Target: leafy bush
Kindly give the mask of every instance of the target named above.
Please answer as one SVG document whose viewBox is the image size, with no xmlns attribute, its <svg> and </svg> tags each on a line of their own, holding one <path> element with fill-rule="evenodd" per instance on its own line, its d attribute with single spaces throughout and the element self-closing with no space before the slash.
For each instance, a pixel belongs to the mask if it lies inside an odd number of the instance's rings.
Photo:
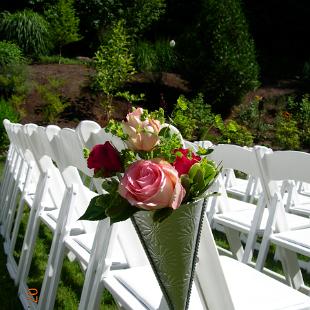
<svg viewBox="0 0 310 310">
<path fill-rule="evenodd" d="M 40 15 L 30 10 L 18 11 L 20 12 L 11 13 L 7 12 L 3 13 L 0 19 L 0 31 L 3 38 L 9 41 L 15 42 L 19 46 L 20 46 L 26 55 L 34 56 L 35 57 L 47 53 L 50 47 L 50 41 L 49 26 L 45 19 Z"/>
<path fill-rule="evenodd" d="M 183 137 L 188 140 L 197 140 L 204 139 L 207 133 L 214 123 L 215 115 L 211 111 L 211 106 L 205 103 L 201 92 L 197 97 L 192 100 L 187 99 L 186 97 L 182 95 L 179 97 L 172 113 L 172 119 L 174 124 L 180 131 Z"/>
<path fill-rule="evenodd" d="M 162 16 L 165 11 L 166 4 L 164 0 L 134 0 L 130 1 L 114 0 L 81 0 L 76 2 L 76 5 L 81 22 L 81 27 L 86 32 L 92 32 L 98 34 L 102 33 L 105 29 L 121 19 L 126 20 L 126 24 L 129 29 L 131 34 L 136 36 L 141 34 L 150 28 L 150 26 Z"/>
<path fill-rule="evenodd" d="M 15 44 L 11 42 L 1 41 L 0 42 L 0 67 L 7 65 L 24 63 L 24 60 L 23 55 L 21 49 Z"/>
<path fill-rule="evenodd" d="M 306 147 L 310 147 L 310 134 L 309 136 L 310 130 L 310 101 L 309 94 L 304 94 L 300 101 L 295 101 L 297 100 L 293 97 L 289 97 L 288 100 L 288 107 L 289 111 L 292 111 L 294 120 L 296 121 L 300 130 L 300 137 L 302 144 Z"/>
<path fill-rule="evenodd" d="M 264 109 L 264 105 L 263 98 L 259 96 L 255 96 L 254 99 L 249 102 L 249 104 L 241 105 L 236 108 L 236 112 L 238 116 L 237 118 L 241 125 L 243 125 L 251 130 L 255 135 L 256 140 L 260 140 L 260 139 L 265 137 L 265 135 L 270 129 L 271 124 L 266 124 L 264 118 L 266 114 L 266 110 Z"/>
<path fill-rule="evenodd" d="M 28 90 L 28 86 L 26 81 L 27 79 L 27 70 L 25 65 L 18 64 L 14 65 L 6 65 L 1 67 L 0 72 L 0 95 L 6 99 L 9 99 L 13 94 L 18 95 L 22 95 L 26 94 Z"/>
<path fill-rule="evenodd" d="M 60 58 L 62 51 L 62 47 L 70 43 L 75 42 L 81 39 L 81 37 L 78 33 L 79 27 L 79 18 L 75 15 L 74 2 L 73 0 L 58 0 L 56 4 L 50 7 L 45 13 L 47 19 L 50 23 L 50 27 L 54 44 L 58 47 Z"/>
<path fill-rule="evenodd" d="M 100 47 L 95 56 L 95 67 L 97 72 L 96 77 L 96 82 L 100 89 L 109 96 L 113 96 L 117 90 L 119 90 L 130 78 L 135 72 L 133 65 L 134 60 L 132 55 L 129 50 L 130 43 L 128 34 L 125 29 L 123 21 L 118 21 L 112 28 L 110 32 L 105 39 L 105 42 Z"/>
<path fill-rule="evenodd" d="M 278 146 L 283 149 L 296 150 L 300 148 L 300 142 L 299 131 L 297 127 L 297 122 L 292 118 L 291 114 L 287 112 L 283 112 L 283 113 L 277 116 L 275 123 L 275 144 Z"/>
<path fill-rule="evenodd" d="M 168 72 L 175 67 L 177 58 L 174 49 L 170 45 L 169 40 L 158 40 L 153 44 L 149 42 L 145 41 L 139 41 L 136 45 L 134 49 L 135 58 L 137 70 L 138 68 L 140 71 L 153 72 Z"/>
<path fill-rule="evenodd" d="M 149 29 L 154 22 L 158 21 L 165 11 L 166 3 L 165 5 L 165 0 L 136 0 L 132 1 L 132 5 L 128 5 L 128 3 L 126 0 L 123 4 L 124 8 L 124 15 L 120 17 L 125 18 L 127 26 L 134 35 L 140 35 L 144 32 Z"/>
<path fill-rule="evenodd" d="M 48 84 L 44 85 L 37 85 L 36 88 L 38 92 L 41 96 L 44 102 L 43 112 L 44 120 L 49 123 L 54 122 L 57 118 L 64 110 L 68 105 L 67 103 L 63 102 L 61 96 L 60 92 L 60 88 L 63 84 L 63 81 L 61 81 L 57 79 L 49 79 Z"/>
<path fill-rule="evenodd" d="M 0 98 L 0 151 L 2 151 L 7 147 L 8 143 L 8 138 L 3 124 L 3 120 L 6 119 L 10 120 L 12 122 L 18 122 L 19 120 L 19 115 L 10 104 L 10 103 Z"/>
<path fill-rule="evenodd" d="M 188 74 L 195 79 L 195 83 L 199 86 L 204 93 L 208 102 L 212 103 L 217 110 L 226 112 L 230 107 L 239 102 L 244 94 L 258 86 L 259 68 L 256 59 L 254 42 L 249 33 L 248 26 L 239 0 L 216 1 L 214 0 L 203 0 L 199 19 L 188 36 L 182 42 L 184 53 L 189 61 Z"/>
<path fill-rule="evenodd" d="M 253 144 L 253 137 L 252 135 L 246 127 L 239 125 L 236 121 L 232 120 L 230 120 L 225 124 L 219 114 L 215 118 L 215 127 L 219 129 L 221 135 L 213 142 L 220 143 L 224 143 L 235 144 L 243 146 L 249 146 Z"/>
</svg>

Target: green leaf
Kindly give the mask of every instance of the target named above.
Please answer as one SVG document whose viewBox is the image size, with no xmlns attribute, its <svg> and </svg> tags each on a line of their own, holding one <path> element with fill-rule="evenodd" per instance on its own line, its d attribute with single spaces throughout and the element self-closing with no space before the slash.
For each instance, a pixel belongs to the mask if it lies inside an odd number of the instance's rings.
<svg viewBox="0 0 310 310">
<path fill-rule="evenodd" d="M 200 163 L 195 163 L 195 165 L 194 163 L 190 169 L 188 174 L 190 179 L 193 180 L 194 180 L 194 178 L 196 174 L 199 171 L 197 170 L 201 170 L 201 166 Z"/>
<path fill-rule="evenodd" d="M 90 150 L 88 148 L 83 148 L 83 155 L 86 160 L 89 156 L 90 152 Z"/>
<path fill-rule="evenodd" d="M 203 171 L 200 169 L 198 169 L 193 179 L 193 183 L 194 183 L 196 189 L 200 192 L 204 187 L 205 186 L 204 177 Z"/>
<path fill-rule="evenodd" d="M 165 208 L 157 210 L 156 210 L 153 215 L 153 218 L 154 222 L 158 222 L 161 223 L 163 221 L 169 216 L 173 213 L 173 209 L 171 208 Z"/>
<path fill-rule="evenodd" d="M 168 138 L 171 137 L 171 132 L 169 127 L 163 127 L 159 132 L 159 134 L 158 135 L 162 137 Z"/>
<path fill-rule="evenodd" d="M 126 220 L 131 217 L 134 213 L 140 210 L 139 208 L 131 205 L 129 203 L 127 200 L 120 196 L 116 196 L 108 209 L 106 209 L 106 215 L 110 217 L 110 222 L 111 224 L 122 221 Z"/>
<path fill-rule="evenodd" d="M 94 174 L 94 178 L 103 178 L 104 176 L 103 170 L 99 169 L 101 170 L 97 170 Z"/>
<path fill-rule="evenodd" d="M 83 215 L 78 219 L 81 220 L 85 220 L 96 221 L 104 219 L 107 217 L 105 212 L 107 207 L 109 206 L 108 204 L 104 204 L 105 199 L 103 199 L 103 196 L 109 196 L 107 195 L 99 195 L 101 196 L 96 196 L 93 198 L 91 200 L 87 209 Z M 100 203 L 96 202 L 100 200 Z"/>
<path fill-rule="evenodd" d="M 102 188 L 109 193 L 113 193 L 117 192 L 119 183 L 118 179 L 114 178 L 105 178 L 102 184 Z"/>
</svg>

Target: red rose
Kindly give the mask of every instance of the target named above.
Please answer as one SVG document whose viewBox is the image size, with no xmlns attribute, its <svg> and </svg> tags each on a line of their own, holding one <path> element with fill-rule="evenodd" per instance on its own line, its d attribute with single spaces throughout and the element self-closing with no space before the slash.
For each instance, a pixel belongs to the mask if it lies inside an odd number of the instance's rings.
<svg viewBox="0 0 310 310">
<path fill-rule="evenodd" d="M 87 165 L 89 169 L 95 168 L 95 172 L 102 170 L 105 176 L 109 176 L 113 173 L 121 171 L 122 167 L 119 153 L 116 149 L 111 143 L 107 141 L 103 144 L 98 144 L 93 147 L 91 151 L 87 160 Z"/>
<path fill-rule="evenodd" d="M 180 148 L 180 149 L 175 150 L 175 153 L 180 153 L 183 155 L 179 156 L 181 154 L 177 154 L 175 161 L 173 164 L 173 165 L 178 172 L 179 176 L 181 176 L 183 174 L 188 174 L 189 171 L 193 164 L 194 164 L 200 161 L 201 159 L 201 157 L 196 155 L 192 152 L 189 151 L 189 149 L 184 149 Z"/>
</svg>

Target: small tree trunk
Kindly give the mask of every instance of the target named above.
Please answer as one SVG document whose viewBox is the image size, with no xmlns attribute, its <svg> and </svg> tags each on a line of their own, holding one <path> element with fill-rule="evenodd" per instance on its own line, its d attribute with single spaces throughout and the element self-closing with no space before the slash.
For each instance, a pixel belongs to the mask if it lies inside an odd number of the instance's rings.
<svg viewBox="0 0 310 310">
<path fill-rule="evenodd" d="M 59 64 L 61 64 L 62 48 L 60 45 L 59 50 Z"/>
</svg>

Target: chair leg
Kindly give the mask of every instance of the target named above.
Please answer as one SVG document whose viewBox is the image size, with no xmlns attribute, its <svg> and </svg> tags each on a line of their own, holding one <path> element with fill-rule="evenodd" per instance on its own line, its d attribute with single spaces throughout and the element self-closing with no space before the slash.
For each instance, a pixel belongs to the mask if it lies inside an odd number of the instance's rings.
<svg viewBox="0 0 310 310">
<path fill-rule="evenodd" d="M 279 253 L 284 272 L 289 284 L 289 285 L 298 290 L 299 290 L 304 283 L 302 275 L 298 261 L 297 255 L 296 253 L 284 248 L 280 247 L 279 248 Z"/>
<path fill-rule="evenodd" d="M 51 249 L 47 267 L 45 273 L 40 295 L 38 309 L 47 310 L 53 310 L 58 286 L 61 274 L 62 267 L 65 255 L 66 255 L 66 250 L 63 242 L 63 238 L 59 239 L 54 235 L 52 247 Z"/>
<path fill-rule="evenodd" d="M 224 227 L 224 230 L 234 258 L 235 258 L 240 261 L 241 261 L 244 254 L 244 250 L 242 244 L 240 240 L 240 233 L 237 231 L 233 229 L 226 227 Z"/>
<path fill-rule="evenodd" d="M 47 175 L 41 175 L 39 179 L 34 201 L 31 209 L 23 243 L 21 256 L 19 261 L 17 275 L 15 281 L 16 286 L 21 280 L 25 280 L 28 274 L 30 267 L 32 257 L 34 248 L 34 244 L 37 236 L 40 222 L 39 219 L 40 206 L 43 199 L 47 190 L 46 185 L 47 179 Z"/>
</svg>

